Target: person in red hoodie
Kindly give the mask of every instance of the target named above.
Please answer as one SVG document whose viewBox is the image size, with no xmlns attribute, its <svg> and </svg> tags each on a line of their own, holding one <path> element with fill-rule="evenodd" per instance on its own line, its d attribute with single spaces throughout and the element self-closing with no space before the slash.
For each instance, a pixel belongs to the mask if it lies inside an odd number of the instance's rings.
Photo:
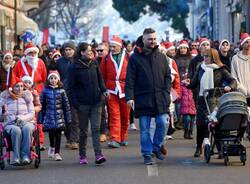
<svg viewBox="0 0 250 184">
<path fill-rule="evenodd" d="M 21 79 L 21 78 L 25 76 L 29 76 L 33 79 L 34 89 L 38 91 L 36 92 L 40 95 L 44 87 L 44 84 L 46 81 L 47 76 L 46 67 L 43 61 L 39 58 L 38 57 L 39 49 L 32 43 L 28 43 L 25 48 L 23 57 L 18 61 L 13 71 L 13 73 L 16 77 Z M 42 125 L 38 123 L 38 127 L 40 135 L 40 148 L 41 150 L 45 150 L 44 143 L 44 134 L 42 130 Z"/>
</svg>

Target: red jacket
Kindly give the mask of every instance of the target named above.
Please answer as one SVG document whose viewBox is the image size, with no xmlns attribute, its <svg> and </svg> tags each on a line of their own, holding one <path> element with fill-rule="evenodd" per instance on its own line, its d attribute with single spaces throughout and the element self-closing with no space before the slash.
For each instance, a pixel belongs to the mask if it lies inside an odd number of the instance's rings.
<svg viewBox="0 0 250 184">
<path fill-rule="evenodd" d="M 122 55 L 119 67 L 118 67 L 116 62 L 113 58 L 111 53 L 110 52 L 107 56 L 103 57 L 101 62 L 100 67 L 106 87 L 111 94 L 119 95 L 120 98 L 124 98 L 125 96 L 124 90 L 126 78 L 126 72 L 129 59 L 129 55 L 126 52 L 124 48 L 122 51 Z"/>
<path fill-rule="evenodd" d="M 174 60 L 170 58 L 169 57 L 171 72 L 171 76 L 172 74 L 174 79 L 172 81 L 172 87 L 176 92 L 179 96 L 179 97 L 181 96 L 180 81 L 179 73 L 177 65 L 175 61 L 176 60 Z M 172 72 L 172 68 L 174 71 L 176 72 Z"/>
<path fill-rule="evenodd" d="M 44 87 L 44 83 L 46 82 L 47 76 L 46 67 L 44 63 L 41 59 L 38 59 L 38 64 L 34 74 L 34 89 L 36 89 L 39 95 L 40 95 Z M 21 58 L 16 65 L 13 72 L 16 78 L 21 78 L 26 75 L 24 68 L 23 69 Z M 29 75 L 30 76 L 32 76 L 32 67 L 26 62 L 22 63 L 24 64 L 26 68 Z"/>
</svg>

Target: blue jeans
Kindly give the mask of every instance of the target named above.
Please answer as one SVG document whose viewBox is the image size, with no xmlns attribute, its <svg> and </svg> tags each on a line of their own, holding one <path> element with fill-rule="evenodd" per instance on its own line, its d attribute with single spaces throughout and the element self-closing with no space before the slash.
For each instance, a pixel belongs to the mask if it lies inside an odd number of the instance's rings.
<svg viewBox="0 0 250 184">
<path fill-rule="evenodd" d="M 163 142 L 165 134 L 165 132 L 167 128 L 169 123 L 167 120 L 167 114 L 158 114 L 155 119 L 156 127 L 153 139 L 153 141 L 151 141 L 150 134 L 150 127 L 151 117 L 149 116 L 140 116 L 139 118 L 140 132 L 140 136 L 141 152 L 143 156 L 152 154 L 152 151 L 156 151 L 156 152 L 160 151 L 160 148 Z"/>
<path fill-rule="evenodd" d="M 13 150 L 13 159 L 18 159 L 26 157 L 30 158 L 30 149 L 33 131 L 34 131 L 34 124 L 30 123 L 27 123 L 21 128 L 15 125 L 7 125 L 5 128 L 6 132 L 11 135 L 11 138 Z"/>
</svg>

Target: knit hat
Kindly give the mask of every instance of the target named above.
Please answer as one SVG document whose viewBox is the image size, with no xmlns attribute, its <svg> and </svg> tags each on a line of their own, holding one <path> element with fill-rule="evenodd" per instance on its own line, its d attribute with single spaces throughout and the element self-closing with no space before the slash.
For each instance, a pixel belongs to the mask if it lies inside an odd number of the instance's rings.
<svg viewBox="0 0 250 184">
<path fill-rule="evenodd" d="M 30 52 L 37 52 L 37 55 L 39 53 L 39 49 L 32 43 L 31 42 L 29 43 L 25 46 L 24 55 L 26 55 Z"/>
<path fill-rule="evenodd" d="M 223 39 L 220 43 L 219 46 L 219 50 L 220 50 L 222 45 L 224 44 L 222 43 L 226 43 L 224 42 L 228 43 L 229 46 L 230 44 L 230 43 L 227 39 Z"/>
<path fill-rule="evenodd" d="M 52 76 L 56 76 L 60 81 L 60 76 L 58 71 L 56 70 L 51 70 L 48 75 L 47 79 L 48 79 Z"/>
<path fill-rule="evenodd" d="M 110 43 L 110 45 L 113 45 L 114 44 L 122 47 L 123 43 L 121 38 L 119 37 L 120 36 L 114 35 L 111 40 Z"/>
<path fill-rule="evenodd" d="M 6 57 L 9 56 L 10 56 L 12 60 L 13 58 L 13 56 L 11 52 L 10 51 L 6 51 L 3 57 L 3 59 L 4 61 Z"/>
<path fill-rule="evenodd" d="M 241 33 L 240 38 L 240 43 L 241 47 L 247 40 L 250 40 L 250 35 L 247 33 Z"/>
<path fill-rule="evenodd" d="M 210 46 L 210 41 L 206 38 L 200 38 L 199 41 L 199 50 L 200 48 L 204 43 L 208 43 Z"/>
<path fill-rule="evenodd" d="M 53 58 L 57 55 L 59 55 L 61 58 L 61 54 L 60 51 L 56 50 L 55 49 L 52 53 L 51 58 Z"/>
<path fill-rule="evenodd" d="M 76 46 L 74 42 L 72 41 L 67 41 L 69 42 L 65 42 L 63 45 L 63 47 L 64 49 L 68 47 L 74 50 L 76 50 Z"/>
<path fill-rule="evenodd" d="M 175 47 L 173 43 L 171 42 L 164 42 L 163 44 L 167 52 L 168 51 L 172 49 L 175 49 Z"/>
<path fill-rule="evenodd" d="M 178 47 L 176 48 L 179 49 L 180 47 L 184 47 L 189 48 L 188 42 L 185 40 L 181 40 Z"/>
<path fill-rule="evenodd" d="M 24 82 L 27 81 L 31 82 L 32 86 L 33 85 L 33 81 L 31 77 L 27 75 L 26 75 L 22 77 L 22 81 Z"/>
</svg>

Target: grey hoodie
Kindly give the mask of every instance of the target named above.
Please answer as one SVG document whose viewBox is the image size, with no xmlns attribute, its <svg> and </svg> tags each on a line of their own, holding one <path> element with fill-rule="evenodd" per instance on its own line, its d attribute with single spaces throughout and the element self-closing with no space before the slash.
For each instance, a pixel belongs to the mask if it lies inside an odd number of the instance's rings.
<svg viewBox="0 0 250 184">
<path fill-rule="evenodd" d="M 231 72 L 232 76 L 236 79 L 238 91 L 242 92 L 245 95 L 249 97 L 250 97 L 250 56 L 244 55 L 242 54 L 242 50 L 235 55 L 233 56 L 231 64 Z"/>
</svg>

